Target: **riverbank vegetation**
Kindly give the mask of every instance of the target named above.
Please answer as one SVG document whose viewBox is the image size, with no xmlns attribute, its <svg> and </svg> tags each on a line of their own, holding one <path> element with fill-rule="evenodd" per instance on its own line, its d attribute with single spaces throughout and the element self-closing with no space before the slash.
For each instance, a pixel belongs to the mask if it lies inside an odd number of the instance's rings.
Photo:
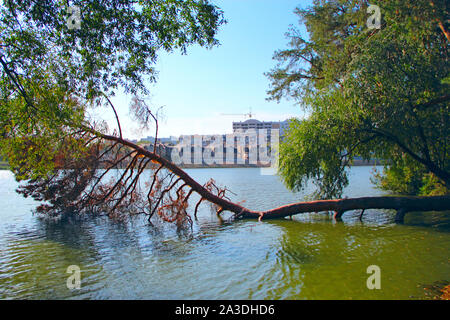
<svg viewBox="0 0 450 320">
<path fill-rule="evenodd" d="M 308 38 L 294 26 L 287 34 L 289 48 L 275 52 L 274 58 L 279 65 L 266 74 L 271 82 L 268 99 L 278 101 L 284 98 L 292 99 L 310 115 L 305 121 L 293 120 L 280 152 L 280 172 L 287 186 L 292 189 L 302 189 L 307 181 L 314 180 L 318 188 L 316 198 L 339 197 L 348 183 L 347 170 L 354 156 L 385 159 L 384 170 L 376 175 L 375 180 L 380 188 L 399 194 L 427 195 L 448 194 L 450 186 L 450 119 L 449 114 L 450 88 L 448 2 L 423 0 L 419 1 L 395 0 L 391 1 L 370 1 L 371 10 L 367 1 L 315 1 L 313 7 L 296 10 L 300 25 L 306 25 Z M 373 26 L 378 18 L 379 26 Z"/>
</svg>

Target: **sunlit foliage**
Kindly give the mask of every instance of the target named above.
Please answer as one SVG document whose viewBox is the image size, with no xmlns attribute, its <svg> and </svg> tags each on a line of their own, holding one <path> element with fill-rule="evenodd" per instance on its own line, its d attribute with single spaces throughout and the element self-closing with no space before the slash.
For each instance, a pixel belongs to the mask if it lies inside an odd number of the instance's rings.
<svg viewBox="0 0 450 320">
<path fill-rule="evenodd" d="M 318 185 L 317 198 L 340 197 L 343 189 L 348 183 L 346 169 L 351 165 L 353 157 L 385 159 L 386 173 L 396 167 L 406 171 L 420 168 L 419 180 L 432 175 L 441 190 L 448 190 L 450 182 L 449 76 L 448 7 L 444 1 L 371 1 L 370 4 L 379 6 L 382 18 L 380 29 L 370 29 L 367 24 L 369 3 L 365 1 L 314 1 L 314 5 L 309 8 L 296 11 L 301 23 L 305 24 L 308 34 L 307 38 L 294 28 L 288 32 L 289 49 L 277 51 L 273 57 L 279 64 L 267 74 L 271 82 L 268 98 L 278 101 L 283 98 L 294 99 L 310 116 L 302 122 L 294 121 L 280 150 L 280 173 L 289 188 L 301 189 L 309 178 Z M 385 179 L 383 187 L 400 193 L 434 193 L 428 181 L 416 187 L 407 185 L 407 180 L 397 181 L 404 186 L 394 186 Z"/>
</svg>

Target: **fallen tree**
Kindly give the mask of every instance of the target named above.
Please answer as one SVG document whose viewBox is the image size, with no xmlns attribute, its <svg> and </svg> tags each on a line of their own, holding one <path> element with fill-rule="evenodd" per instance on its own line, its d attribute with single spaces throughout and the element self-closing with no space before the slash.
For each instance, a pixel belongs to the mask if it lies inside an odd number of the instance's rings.
<svg viewBox="0 0 450 320">
<path fill-rule="evenodd" d="M 265 211 L 254 211 L 232 202 L 228 200 L 224 197 L 226 190 L 217 188 L 212 182 L 211 185 L 219 192 L 215 195 L 211 189 L 201 185 L 192 178 L 182 169 L 168 160 L 133 143 L 114 136 L 100 134 L 103 139 L 120 143 L 128 146 L 153 161 L 158 163 L 163 167 L 169 170 L 185 183 L 181 186 L 188 186 L 202 197 L 200 202 L 205 200 L 218 206 L 217 214 L 227 211 L 233 212 L 235 218 L 255 218 L 259 220 L 266 219 L 277 219 L 302 213 L 310 212 L 333 211 L 335 219 L 340 219 L 344 212 L 352 210 L 381 209 L 393 209 L 397 211 L 395 222 L 402 222 L 405 214 L 412 211 L 441 211 L 450 210 L 450 196 L 434 196 L 428 197 L 406 196 L 397 197 L 385 196 L 352 198 L 293 203 Z"/>
<path fill-rule="evenodd" d="M 230 200 L 227 195 L 228 189 L 219 187 L 213 179 L 202 185 L 180 167 L 157 153 L 156 143 L 152 152 L 123 138 L 120 129 L 118 135 L 103 133 L 92 127 L 84 126 L 69 137 L 75 138 L 79 141 L 84 141 L 88 152 L 77 160 L 66 153 L 66 157 L 61 153 L 57 158 L 60 169 L 47 179 L 37 178 L 29 181 L 17 191 L 27 196 L 31 196 L 37 200 L 48 202 L 38 207 L 38 212 L 49 215 L 55 215 L 69 211 L 80 213 L 85 212 L 104 214 L 114 218 L 137 214 L 146 214 L 150 222 L 155 214 L 167 222 L 175 222 L 180 226 L 187 222 L 192 225 L 192 213 L 188 212 L 189 200 L 194 192 L 201 198 L 196 202 L 193 212 L 194 219 L 200 206 L 204 201 L 213 205 L 219 218 L 226 211 L 233 213 L 232 219 L 278 219 L 306 212 L 334 212 L 333 218 L 339 220 L 345 211 L 362 210 L 361 215 L 368 209 L 392 209 L 397 211 L 395 222 L 402 222 L 405 214 L 412 211 L 439 211 L 450 210 L 450 196 L 418 197 L 407 196 L 399 197 L 383 196 L 310 201 L 289 204 L 265 211 L 252 210 Z M 126 167 L 115 172 L 120 174 L 115 179 L 105 182 L 105 178 L 111 170 Z M 143 174 L 145 169 L 153 170 L 149 178 Z M 116 117 L 119 129 L 120 121 Z M 147 107 L 147 113 L 152 114 Z M 157 122 L 156 117 L 151 117 Z"/>
</svg>

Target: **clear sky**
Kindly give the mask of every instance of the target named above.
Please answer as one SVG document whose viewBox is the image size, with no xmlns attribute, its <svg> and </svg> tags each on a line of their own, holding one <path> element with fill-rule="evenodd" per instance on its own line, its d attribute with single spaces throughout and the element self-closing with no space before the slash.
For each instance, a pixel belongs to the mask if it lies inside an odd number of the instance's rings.
<svg viewBox="0 0 450 320">
<path fill-rule="evenodd" d="M 272 58 L 274 51 L 288 47 L 285 35 L 291 25 L 298 26 L 298 18 L 293 12 L 296 7 L 307 7 L 312 1 L 290 0 L 213 0 L 223 11 L 228 23 L 221 27 L 218 36 L 221 45 L 210 50 L 197 46 L 188 48 L 187 55 L 182 55 L 178 52 L 168 53 L 160 53 L 156 68 L 159 73 L 157 83 L 149 85 L 150 91 L 149 102 L 153 107 L 164 106 L 159 133 L 159 137 L 176 136 L 183 134 L 219 134 L 232 132 L 232 121 L 245 121 L 245 116 L 228 116 L 221 113 L 248 113 L 250 108 L 254 114 L 253 118 L 266 121 L 277 121 L 292 117 L 303 117 L 302 110 L 291 101 L 285 100 L 279 103 L 266 101 L 270 81 L 263 75 L 277 64 Z M 118 95 L 112 99 L 119 111 L 125 137 L 135 139 L 153 135 L 153 131 L 138 131 L 128 115 L 128 107 L 132 96 Z M 96 110 L 111 126 L 115 124 L 110 110 Z M 306 32 L 302 26 L 301 31 Z"/>
</svg>

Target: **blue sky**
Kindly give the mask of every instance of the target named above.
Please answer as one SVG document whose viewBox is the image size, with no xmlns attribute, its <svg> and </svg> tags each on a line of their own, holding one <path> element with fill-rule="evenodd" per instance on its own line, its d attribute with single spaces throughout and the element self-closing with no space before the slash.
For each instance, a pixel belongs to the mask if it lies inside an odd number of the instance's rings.
<svg viewBox="0 0 450 320">
<path fill-rule="evenodd" d="M 151 93 L 149 97 L 150 104 L 154 106 L 163 106 L 163 117 L 160 122 L 159 136 L 178 136 L 182 134 L 218 134 L 231 132 L 231 121 L 242 121 L 247 119 L 243 116 L 226 116 L 221 113 L 248 113 L 250 106 L 257 120 L 283 120 L 289 117 L 303 117 L 302 110 L 291 101 L 285 100 L 279 103 L 266 101 L 269 81 L 263 74 L 275 66 L 275 62 L 272 58 L 274 51 L 287 47 L 286 33 L 291 25 L 298 26 L 298 18 L 293 12 L 296 7 L 307 7 L 312 1 L 286 0 L 213 0 L 223 11 L 228 23 L 220 29 L 218 36 L 221 45 L 210 50 L 197 46 L 188 48 L 187 56 L 177 52 L 169 53 L 160 53 L 156 68 L 159 73 L 157 83 L 149 85 Z M 138 131 L 128 115 L 128 106 L 132 96 L 118 95 L 112 99 L 118 108 L 125 137 L 134 139 L 154 135 L 152 131 Z M 100 113 L 113 127 L 114 123 L 112 115 L 108 115 L 106 109 Z M 303 26 L 300 30 L 305 33 Z"/>
</svg>

